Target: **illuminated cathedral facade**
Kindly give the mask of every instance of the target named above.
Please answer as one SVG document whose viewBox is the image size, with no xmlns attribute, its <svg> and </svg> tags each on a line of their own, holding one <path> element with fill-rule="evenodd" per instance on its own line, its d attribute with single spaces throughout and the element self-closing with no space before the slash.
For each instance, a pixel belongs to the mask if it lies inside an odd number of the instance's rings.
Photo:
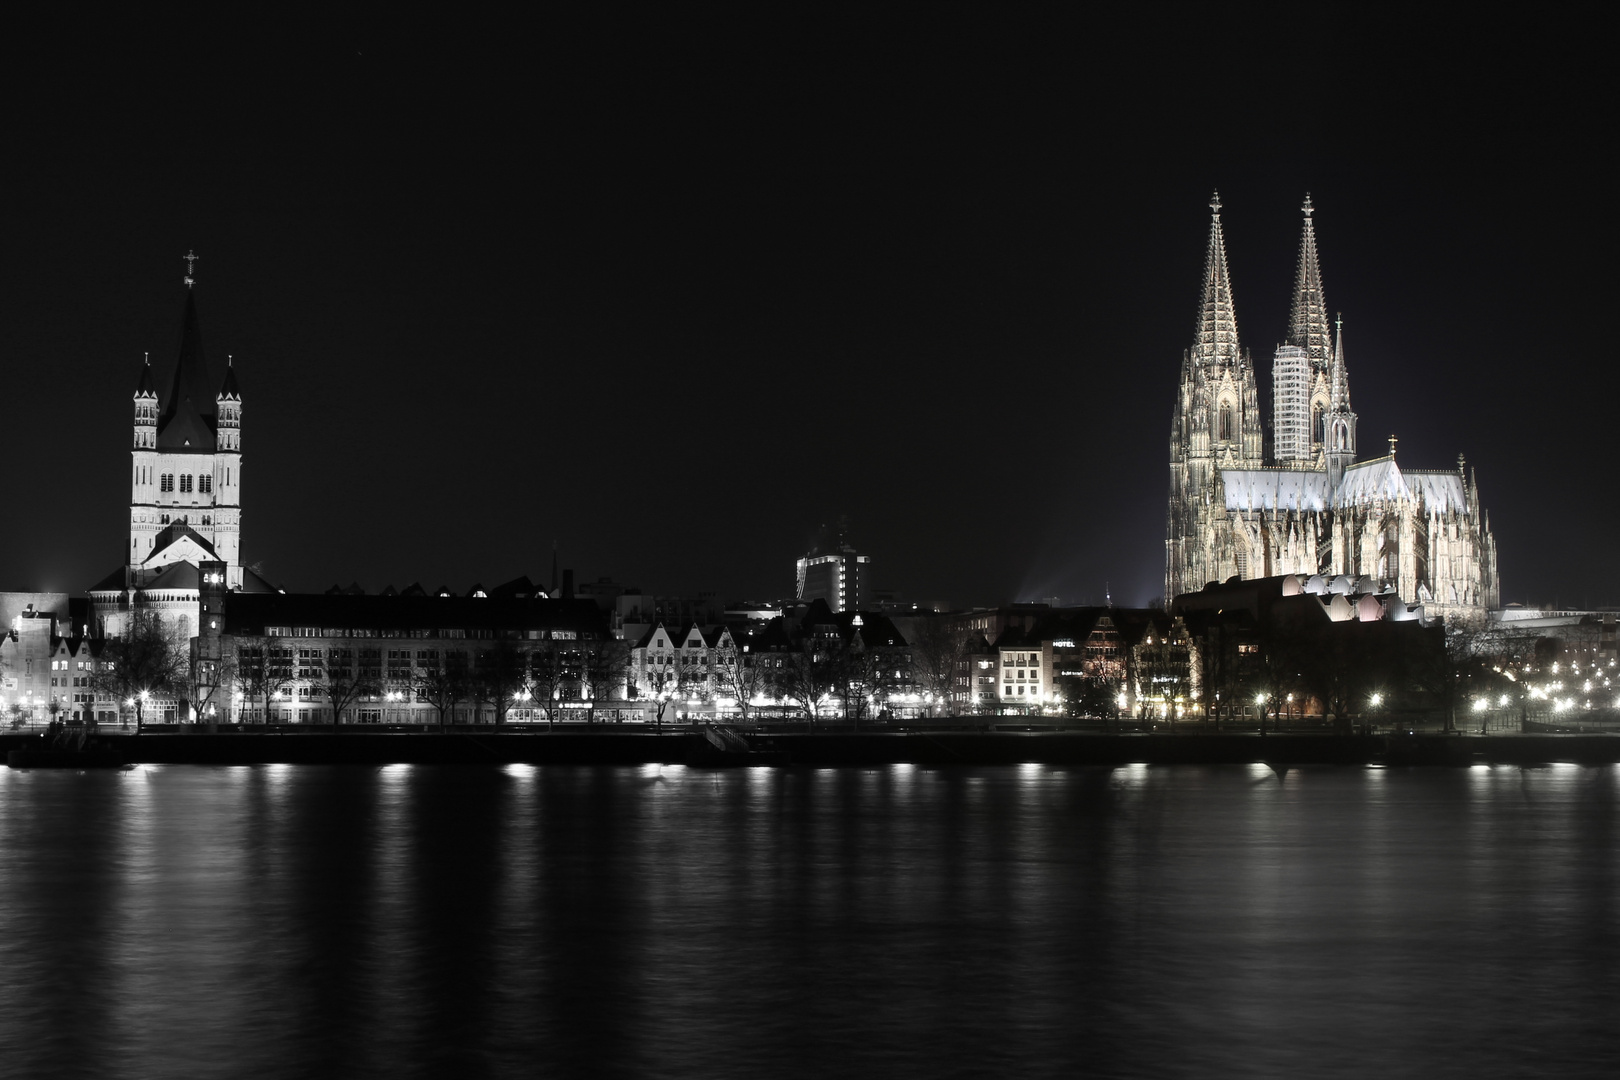
<svg viewBox="0 0 1620 1080">
<path fill-rule="evenodd" d="M 1341 322 L 1329 319 L 1308 196 L 1287 340 L 1273 357 L 1271 430 L 1269 448 L 1252 357 L 1240 348 L 1217 196 L 1211 203 L 1212 217 L 1195 342 L 1184 354 L 1171 428 L 1165 602 L 1218 581 L 1292 575 L 1354 578 L 1365 591 L 1393 592 L 1437 615 L 1475 615 L 1499 606 L 1496 548 L 1474 478 L 1460 455 L 1455 470 L 1401 469 L 1391 438 L 1388 455 L 1357 461 L 1357 413 L 1352 409 Z"/>
</svg>

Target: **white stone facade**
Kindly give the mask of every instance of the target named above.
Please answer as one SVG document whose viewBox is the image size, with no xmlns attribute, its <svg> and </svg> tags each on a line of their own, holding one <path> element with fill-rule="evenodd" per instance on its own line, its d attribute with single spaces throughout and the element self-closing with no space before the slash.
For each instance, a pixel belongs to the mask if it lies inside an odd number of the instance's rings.
<svg viewBox="0 0 1620 1080">
<path fill-rule="evenodd" d="M 1393 439 L 1387 457 L 1356 463 L 1356 415 L 1351 407 L 1341 325 L 1329 332 L 1309 199 L 1304 207 L 1305 223 L 1288 344 L 1279 349 L 1274 367 L 1274 444 L 1268 461 L 1244 427 L 1239 434 L 1225 417 L 1234 404 L 1246 424 L 1254 388 L 1252 367 L 1238 346 L 1217 198 L 1211 230 L 1197 343 L 1185 358 L 1172 425 L 1165 600 L 1234 577 L 1244 580 L 1289 574 L 1368 576 L 1439 614 L 1473 614 L 1500 606 L 1496 548 L 1473 476 L 1459 457 L 1457 470 L 1400 470 Z"/>
</svg>

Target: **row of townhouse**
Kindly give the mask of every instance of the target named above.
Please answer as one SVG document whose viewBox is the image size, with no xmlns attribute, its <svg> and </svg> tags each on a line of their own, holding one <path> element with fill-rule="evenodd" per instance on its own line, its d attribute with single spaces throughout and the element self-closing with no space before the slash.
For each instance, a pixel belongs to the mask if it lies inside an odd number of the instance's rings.
<svg viewBox="0 0 1620 1080">
<path fill-rule="evenodd" d="M 72 610 L 80 605 L 63 594 L 13 593 L 0 595 L 0 620 L 4 620 L 0 638 L 0 710 L 10 725 L 59 719 L 85 720 L 93 717 L 97 708 L 96 677 L 101 668 L 102 642 L 83 634 L 84 613 Z M 101 695 L 104 711 L 114 707 L 107 695 Z"/>
<path fill-rule="evenodd" d="M 917 714 L 927 707 L 917 688 L 910 645 L 891 619 L 879 613 L 853 611 L 835 612 L 819 599 L 770 620 L 740 619 L 728 624 L 666 626 L 661 621 L 648 628 L 631 648 L 631 698 L 645 703 L 658 716 L 673 702 L 676 716 L 741 716 L 805 714 L 854 718 Z"/>
</svg>

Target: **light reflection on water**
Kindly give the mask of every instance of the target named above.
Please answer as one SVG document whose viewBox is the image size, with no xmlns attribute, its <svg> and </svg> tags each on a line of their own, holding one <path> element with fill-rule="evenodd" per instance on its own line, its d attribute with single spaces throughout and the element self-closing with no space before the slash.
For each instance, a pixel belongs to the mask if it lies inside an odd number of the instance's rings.
<svg viewBox="0 0 1620 1080">
<path fill-rule="evenodd" d="M 1534 1072 L 1609 1075 L 1620 1051 L 1611 1014 L 1620 990 L 1620 768 L 1407 770 L 1156 767 L 712 771 L 657 765 L 632 768 L 143 768 L 124 773 L 0 772 L 0 1069 L 8 1076 L 529 1075 L 537 1071 L 653 1076 L 1077 1074 L 1199 1076 L 1521 1075 Z"/>
</svg>

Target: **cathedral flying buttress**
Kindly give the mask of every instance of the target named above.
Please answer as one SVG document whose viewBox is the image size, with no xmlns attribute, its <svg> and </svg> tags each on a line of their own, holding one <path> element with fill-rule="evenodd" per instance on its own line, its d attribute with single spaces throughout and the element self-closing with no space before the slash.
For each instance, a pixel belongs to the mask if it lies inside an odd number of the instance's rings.
<svg viewBox="0 0 1620 1080">
<path fill-rule="evenodd" d="M 1396 439 L 1383 457 L 1357 462 L 1357 417 L 1351 405 L 1342 320 L 1329 318 L 1314 226 L 1314 207 L 1307 195 L 1288 337 L 1274 355 L 1272 433 L 1267 446 L 1252 361 L 1239 345 L 1218 197 L 1214 199 L 1195 345 L 1183 357 L 1170 439 L 1170 493 L 1167 520 L 1165 602 L 1215 581 L 1294 575 L 1351 578 L 1441 615 L 1472 615 L 1500 606 L 1495 543 L 1479 499 L 1476 479 L 1460 456 L 1456 470 L 1402 470 L 1396 461 Z"/>
</svg>

